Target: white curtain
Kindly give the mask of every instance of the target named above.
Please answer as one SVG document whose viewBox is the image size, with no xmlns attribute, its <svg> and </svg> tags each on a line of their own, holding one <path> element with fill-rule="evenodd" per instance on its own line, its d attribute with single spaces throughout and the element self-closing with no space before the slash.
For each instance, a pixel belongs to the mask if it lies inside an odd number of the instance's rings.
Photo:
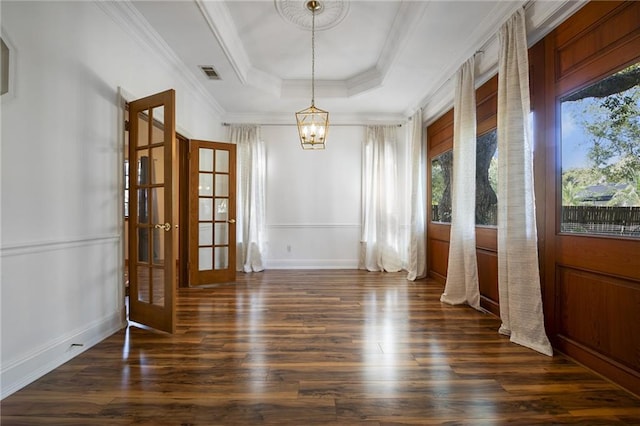
<svg viewBox="0 0 640 426">
<path fill-rule="evenodd" d="M 260 138 L 260 127 L 253 125 L 232 125 L 230 138 L 231 142 L 237 144 L 237 255 L 236 270 L 245 272 L 260 271 L 264 270 L 263 260 L 265 227 L 265 185 L 266 163 L 264 142 Z"/>
<path fill-rule="evenodd" d="M 499 332 L 510 336 L 511 341 L 550 356 L 554 353 L 545 332 L 540 286 L 533 176 L 533 151 L 529 123 L 530 104 L 528 75 L 529 71 L 524 10 L 522 8 L 512 16 L 499 31 L 500 43 L 498 81 L 498 219 L 498 271 L 501 326 Z"/>
<path fill-rule="evenodd" d="M 456 78 L 454 105 L 453 179 L 452 192 L 452 215 L 447 276 L 444 292 L 440 301 L 451 304 L 467 304 L 480 310 L 480 301 L 477 266 L 475 230 L 476 178 L 476 110 L 474 73 L 475 61 L 473 56 L 464 63 L 457 73 Z"/>
<path fill-rule="evenodd" d="M 422 125 L 422 111 L 418 110 L 411 118 L 410 141 L 410 177 L 409 181 L 410 191 L 410 230 L 408 264 L 407 269 L 408 272 L 407 279 L 412 280 L 426 276 L 426 216 L 425 199 L 426 189 L 424 172 L 425 168 L 426 149 L 426 145 L 423 141 Z"/>
<path fill-rule="evenodd" d="M 397 143 L 396 138 L 397 126 L 367 126 L 364 145 L 362 169 L 363 173 L 362 184 L 362 229 L 359 268 L 371 271 L 379 271 L 396 272 L 402 269 L 402 263 L 398 249 L 399 221 L 399 212 L 396 194 L 398 190 L 397 183 L 397 168 L 396 157 Z"/>
</svg>

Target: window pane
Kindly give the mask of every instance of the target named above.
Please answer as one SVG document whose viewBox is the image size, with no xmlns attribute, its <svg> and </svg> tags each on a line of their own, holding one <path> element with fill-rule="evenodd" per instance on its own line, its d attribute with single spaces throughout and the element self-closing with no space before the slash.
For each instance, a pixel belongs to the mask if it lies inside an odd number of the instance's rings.
<svg viewBox="0 0 640 426">
<path fill-rule="evenodd" d="M 213 154 L 214 150 L 211 149 L 199 148 L 199 170 L 202 171 L 213 172 Z"/>
<path fill-rule="evenodd" d="M 447 151 L 434 158 L 431 163 L 431 194 L 432 216 L 431 220 L 434 222 L 451 223 L 451 191 L 453 160 L 453 151 Z"/>
<path fill-rule="evenodd" d="M 228 260 L 228 247 L 216 247 L 215 250 L 214 268 L 212 269 L 218 270 L 223 269 L 227 269 L 229 265 Z"/>
<path fill-rule="evenodd" d="M 228 223 L 215 223 L 215 245 L 228 245 L 228 232 L 229 234 L 228 227 L 229 227 Z"/>
<path fill-rule="evenodd" d="M 199 271 L 206 270 L 213 270 L 213 250 L 209 246 L 204 248 L 199 248 Z"/>
<path fill-rule="evenodd" d="M 229 152 L 225 150 L 216 150 L 216 172 L 220 172 L 227 173 L 229 170 Z"/>
<path fill-rule="evenodd" d="M 210 246 L 213 244 L 212 227 L 212 223 L 199 223 L 199 235 L 198 246 Z"/>
<path fill-rule="evenodd" d="M 165 270 L 161 268 L 152 268 L 152 280 L 151 287 L 152 299 L 151 303 L 160 306 L 164 306 L 164 280 Z"/>
<path fill-rule="evenodd" d="M 198 215 L 200 221 L 209 221 L 213 220 L 213 200 L 210 198 L 199 198 L 199 217 Z"/>
<path fill-rule="evenodd" d="M 164 120 L 164 106 L 160 106 L 152 109 L 152 117 L 153 121 L 151 143 L 154 144 L 164 142 L 164 125 L 162 124 Z"/>
<path fill-rule="evenodd" d="M 129 213 L 129 162 L 128 160 L 124 160 L 124 217 L 128 219 Z"/>
<path fill-rule="evenodd" d="M 150 294 L 150 268 L 143 266 L 139 266 L 136 268 L 138 289 L 137 300 L 143 302 L 150 303 L 151 299 Z"/>
<path fill-rule="evenodd" d="M 476 153 L 476 204 L 475 215 L 476 225 L 480 225 L 497 226 L 497 220 L 497 130 L 495 129 L 477 138 Z"/>
<path fill-rule="evenodd" d="M 164 147 L 162 146 L 160 147 L 156 147 L 151 149 L 150 176 L 150 182 L 153 184 L 162 184 L 164 181 Z"/>
<path fill-rule="evenodd" d="M 215 201 L 215 216 L 214 216 L 216 221 L 226 221 L 228 218 L 228 214 L 227 199 L 220 198 L 216 198 Z"/>
<path fill-rule="evenodd" d="M 213 175 L 209 173 L 199 173 L 199 196 L 213 196 Z"/>
<path fill-rule="evenodd" d="M 215 176 L 215 196 L 229 196 L 229 175 L 217 174 Z"/>
<path fill-rule="evenodd" d="M 599 234 L 640 237 L 640 64 L 636 64 L 566 97 L 561 101 L 561 120 L 562 142 L 561 148 L 562 198 L 561 232 Z"/>
</svg>

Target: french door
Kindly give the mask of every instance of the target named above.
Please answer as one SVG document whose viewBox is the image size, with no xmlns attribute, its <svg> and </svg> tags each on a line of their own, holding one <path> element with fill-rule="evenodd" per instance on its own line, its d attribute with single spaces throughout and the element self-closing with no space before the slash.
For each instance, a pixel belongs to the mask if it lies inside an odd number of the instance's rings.
<svg viewBox="0 0 640 426">
<path fill-rule="evenodd" d="M 236 243 L 236 146 L 232 144 L 195 140 L 191 140 L 189 152 L 190 160 L 189 203 L 189 279 L 190 285 L 194 286 L 235 281 Z"/>
<path fill-rule="evenodd" d="M 175 127 L 175 90 L 164 91 L 129 103 L 129 159 L 130 163 L 129 180 L 129 244 L 130 320 L 170 333 L 175 332 L 175 311 L 176 265 L 175 258 L 177 239 L 177 213 L 173 201 L 177 193 L 177 180 L 174 174 L 176 158 Z"/>
</svg>

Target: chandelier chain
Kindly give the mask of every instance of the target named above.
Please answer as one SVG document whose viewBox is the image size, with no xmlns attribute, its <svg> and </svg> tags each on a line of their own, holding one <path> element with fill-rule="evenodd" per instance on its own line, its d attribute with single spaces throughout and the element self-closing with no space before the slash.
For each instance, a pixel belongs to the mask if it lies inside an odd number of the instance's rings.
<svg viewBox="0 0 640 426">
<path fill-rule="evenodd" d="M 312 38 L 311 42 L 312 52 L 312 76 L 311 99 L 311 105 L 314 106 L 315 104 L 315 47 L 315 15 L 316 11 L 315 6 L 312 11 Z"/>
</svg>

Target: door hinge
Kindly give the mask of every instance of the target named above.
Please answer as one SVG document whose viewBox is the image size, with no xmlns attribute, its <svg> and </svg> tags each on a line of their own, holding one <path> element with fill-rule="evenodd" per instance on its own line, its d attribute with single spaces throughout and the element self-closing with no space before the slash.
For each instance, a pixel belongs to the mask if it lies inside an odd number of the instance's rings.
<svg viewBox="0 0 640 426">
<path fill-rule="evenodd" d="M 130 131 L 130 123 L 127 119 L 126 121 L 125 119 L 124 126 L 125 131 Z"/>
</svg>

